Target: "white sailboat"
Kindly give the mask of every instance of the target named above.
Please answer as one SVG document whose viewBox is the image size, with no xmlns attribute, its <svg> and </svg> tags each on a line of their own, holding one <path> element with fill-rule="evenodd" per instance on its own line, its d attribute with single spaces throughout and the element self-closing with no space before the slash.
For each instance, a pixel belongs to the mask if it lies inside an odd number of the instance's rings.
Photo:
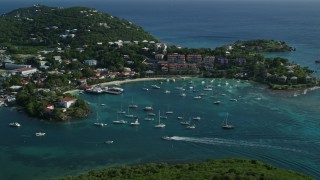
<svg viewBox="0 0 320 180">
<path fill-rule="evenodd" d="M 119 114 L 125 114 L 126 112 L 122 110 L 122 106 L 121 104 L 121 109 L 118 111 L 116 112 Z"/>
<path fill-rule="evenodd" d="M 133 118 L 136 117 L 132 114 L 130 114 L 129 107 L 128 108 L 128 113 L 124 116 L 127 118 Z"/>
<path fill-rule="evenodd" d="M 131 126 L 136 126 L 140 125 L 139 120 L 138 122 L 138 117 L 135 121 L 130 123 Z"/>
<path fill-rule="evenodd" d="M 104 127 L 102 126 L 107 126 L 107 124 L 105 123 L 99 122 L 99 119 L 98 114 L 97 112 L 96 122 L 94 124 L 95 126 Z"/>
<path fill-rule="evenodd" d="M 129 104 L 129 108 L 138 108 L 138 105 L 133 103 L 133 96 L 132 99 L 130 106 Z"/>
<path fill-rule="evenodd" d="M 169 114 L 173 114 L 173 111 L 171 110 L 169 110 L 169 106 L 168 105 L 168 110 L 164 113 Z"/>
<path fill-rule="evenodd" d="M 159 111 L 158 124 L 154 126 L 156 127 L 154 128 L 165 128 L 166 125 L 165 124 L 160 122 L 160 109 Z"/>
<path fill-rule="evenodd" d="M 117 120 L 112 121 L 114 125 L 115 124 L 125 124 L 128 122 L 124 120 L 119 120 L 118 117 L 118 113 L 117 115 Z"/>
<path fill-rule="evenodd" d="M 226 116 L 224 125 L 221 127 L 224 129 L 232 129 L 235 127 L 233 125 L 229 124 L 228 123 L 228 114 L 227 112 L 227 116 Z"/>
</svg>

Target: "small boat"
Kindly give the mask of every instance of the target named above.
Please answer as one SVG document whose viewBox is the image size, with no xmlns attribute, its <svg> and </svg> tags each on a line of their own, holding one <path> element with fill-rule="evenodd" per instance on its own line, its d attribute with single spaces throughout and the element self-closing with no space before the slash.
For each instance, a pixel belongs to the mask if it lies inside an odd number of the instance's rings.
<svg viewBox="0 0 320 180">
<path fill-rule="evenodd" d="M 180 116 L 178 117 L 177 118 L 177 119 L 182 120 L 184 118 Z"/>
<path fill-rule="evenodd" d="M 114 123 L 112 124 L 126 124 L 127 122 L 128 121 L 120 120 L 111 121 Z"/>
<path fill-rule="evenodd" d="M 164 140 L 173 140 L 172 137 L 166 136 L 160 137 Z"/>
<path fill-rule="evenodd" d="M 153 113 L 149 113 L 146 115 L 151 116 L 155 116 L 157 114 Z"/>
<path fill-rule="evenodd" d="M 182 125 L 190 125 L 190 122 L 186 121 L 183 121 L 179 123 Z"/>
<path fill-rule="evenodd" d="M 130 106 L 129 104 L 129 108 L 138 108 L 138 105 L 133 103 L 133 96 L 132 99 Z"/>
<path fill-rule="evenodd" d="M 160 114 L 160 109 L 159 112 L 158 124 L 153 127 L 158 128 L 165 128 L 166 125 L 165 124 L 160 122 L 161 117 Z"/>
<path fill-rule="evenodd" d="M 130 123 L 130 125 L 135 126 L 141 125 L 140 124 L 138 120 L 137 118 L 135 121 Z"/>
<path fill-rule="evenodd" d="M 103 143 L 107 144 L 113 144 L 114 141 L 110 140 L 108 140 Z"/>
<path fill-rule="evenodd" d="M 230 99 L 230 101 L 237 101 L 237 99 Z"/>
<path fill-rule="evenodd" d="M 166 114 L 173 114 L 173 111 L 167 111 Z"/>
<path fill-rule="evenodd" d="M 160 119 L 167 119 L 169 117 L 162 115 L 164 116 L 160 116 Z"/>
<path fill-rule="evenodd" d="M 186 95 L 187 94 L 183 93 L 179 95 L 182 97 L 185 97 Z"/>
<path fill-rule="evenodd" d="M 22 127 L 20 126 L 22 125 L 17 122 L 12 122 L 14 123 L 9 123 L 9 126 L 12 127 Z"/>
<path fill-rule="evenodd" d="M 168 90 L 167 90 L 163 92 L 166 94 L 170 94 L 172 92 Z"/>
<path fill-rule="evenodd" d="M 315 63 L 320 63 L 320 60 L 315 60 Z"/>
<path fill-rule="evenodd" d="M 45 136 L 46 133 L 42 132 L 38 132 L 34 134 L 38 137 L 42 136 Z"/>
<path fill-rule="evenodd" d="M 217 104 L 217 105 L 221 103 L 220 101 L 214 101 L 213 104 Z"/>
<path fill-rule="evenodd" d="M 99 127 L 107 126 L 107 124 L 105 124 L 107 123 L 97 122 L 93 124 L 96 126 L 101 126 Z"/>
<path fill-rule="evenodd" d="M 144 111 L 152 111 L 154 109 L 150 106 L 146 106 L 144 109 Z"/>
<path fill-rule="evenodd" d="M 152 88 L 155 89 L 160 89 L 160 86 L 155 85 L 151 85 Z"/>
<path fill-rule="evenodd" d="M 147 91 L 149 91 L 149 89 L 145 87 L 143 88 L 142 89 L 142 90 Z"/>
<path fill-rule="evenodd" d="M 129 106 L 128 108 L 128 113 L 124 116 L 127 118 L 133 118 L 136 117 L 132 114 L 130 114 L 129 110 Z"/>
<path fill-rule="evenodd" d="M 197 116 L 199 117 L 193 117 L 193 120 L 201 120 L 201 117 Z"/>
<path fill-rule="evenodd" d="M 195 96 L 194 99 L 201 99 L 203 97 L 199 96 Z"/>
<path fill-rule="evenodd" d="M 221 127 L 224 129 L 234 129 L 234 126 L 230 124 L 228 124 L 228 112 L 227 115 L 225 119 L 225 124 Z"/>
<path fill-rule="evenodd" d="M 100 106 L 105 106 L 107 104 L 100 104 Z"/>
<path fill-rule="evenodd" d="M 187 128 L 185 129 L 195 129 L 197 127 L 194 125 L 189 125 L 185 127 Z"/>
<path fill-rule="evenodd" d="M 155 119 L 150 117 L 145 117 L 144 120 L 149 121 L 153 121 Z"/>
</svg>

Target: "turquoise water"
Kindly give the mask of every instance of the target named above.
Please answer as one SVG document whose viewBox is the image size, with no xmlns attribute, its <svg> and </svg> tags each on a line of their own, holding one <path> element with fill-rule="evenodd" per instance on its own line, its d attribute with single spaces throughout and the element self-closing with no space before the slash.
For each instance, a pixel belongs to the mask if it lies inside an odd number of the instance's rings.
<svg viewBox="0 0 320 180">
<path fill-rule="evenodd" d="M 99 95 L 79 95 L 88 101 L 93 110 L 92 116 L 84 120 L 62 123 L 47 122 L 27 117 L 24 113 L 19 113 L 12 108 L 0 108 L 0 179 L 43 179 L 66 175 L 73 175 L 93 168 L 150 162 L 173 162 L 198 161 L 210 158 L 217 159 L 229 157 L 241 157 L 258 159 L 276 166 L 304 172 L 320 178 L 320 131 L 319 90 L 296 92 L 285 92 L 271 91 L 262 85 L 250 82 L 239 83 L 228 79 L 229 86 L 224 85 L 226 80 L 215 79 L 214 84 L 214 91 L 200 100 L 192 99 L 196 94 L 187 87 L 189 80 L 179 80 L 175 83 L 163 83 L 160 90 L 153 90 L 149 92 L 141 91 L 142 86 L 160 82 L 142 82 L 122 85 L 127 91 L 121 96 Z M 97 0 L 87 1 L 77 0 L 69 2 L 28 0 L 19 3 L 8 1 L 0 2 L 0 12 L 4 13 L 20 7 L 30 6 L 37 3 L 53 6 L 88 6 L 129 20 L 140 25 L 153 35 L 169 44 L 178 44 L 185 47 L 215 47 L 241 40 L 258 38 L 282 40 L 297 48 L 297 52 L 272 54 L 268 56 L 281 56 L 318 71 L 315 75 L 320 77 L 320 66 L 313 63 L 320 58 L 320 17 L 320 2 L 263 2 L 243 1 L 239 2 L 207 1 L 172 1 L 167 0 L 154 2 L 138 1 L 101 1 Z M 117 119 L 116 112 L 122 107 L 125 111 L 132 98 L 140 107 L 132 112 L 140 117 L 141 126 L 134 127 L 110 124 L 112 120 Z M 163 121 L 168 126 L 164 129 L 154 129 L 155 122 L 147 122 L 143 120 L 145 113 L 141 108 L 152 105 L 156 112 L 171 110 L 175 113 Z M 183 116 L 187 119 L 194 116 L 199 116 L 203 119 L 196 123 L 196 129 L 188 130 L 179 124 L 176 116 Z M 220 127 L 227 113 L 229 113 L 229 121 L 237 127 L 233 130 L 225 131 Z M 98 117 L 102 121 L 108 123 L 108 127 L 100 128 L 92 126 Z M 186 98 L 180 97 L 176 86 L 186 86 Z M 8 122 L 19 121 L 22 125 L 20 129 L 8 128 Z M 174 136 L 175 141 L 164 141 L 160 139 L 165 135 Z M 33 133 L 43 131 L 47 133 L 45 137 L 37 138 Z M 108 145 L 102 143 L 106 140 L 114 140 L 114 144 Z M 194 80 L 200 90 L 202 80 Z M 171 94 L 164 94 L 164 88 L 171 90 Z M 222 101 L 219 106 L 212 103 L 218 100 Z M 237 103 L 228 100 L 236 97 Z M 102 102 L 107 106 L 99 106 Z M 217 86 L 220 80 L 221 86 Z"/>
<path fill-rule="evenodd" d="M 103 95 L 79 94 L 88 102 L 94 111 L 90 117 L 84 120 L 62 123 L 54 123 L 32 119 L 21 113 L 16 113 L 13 108 L 0 108 L 1 122 L 0 130 L 4 135 L 0 137 L 0 159 L 1 179 L 41 179 L 74 174 L 94 168 L 100 168 L 104 166 L 114 166 L 126 164 L 137 164 L 149 162 L 167 162 L 171 163 L 204 160 L 209 158 L 218 159 L 232 157 L 241 157 L 258 159 L 276 166 L 296 170 L 320 177 L 319 164 L 320 137 L 319 126 L 319 120 L 320 114 L 317 105 L 320 97 L 319 90 L 312 90 L 304 92 L 280 92 L 267 90 L 265 86 L 245 81 L 239 82 L 235 80 L 216 79 L 212 82 L 208 79 L 205 84 L 201 83 L 203 79 L 177 79 L 175 83 L 163 81 L 151 81 L 123 84 L 126 93 L 118 96 Z M 111 122 L 117 119 L 117 111 L 121 109 L 126 110 L 132 99 L 139 107 L 129 112 L 138 116 L 141 124 L 138 128 L 127 125 L 116 125 Z M 148 114 L 142 110 L 146 106 L 152 106 L 157 115 L 159 110 L 163 113 L 169 110 L 175 112 L 162 121 L 168 126 L 163 129 L 155 129 L 154 126 L 158 121 L 145 121 L 144 117 Z M 183 116 L 186 121 L 190 120 L 197 127 L 193 130 L 187 129 L 179 123 L 178 116 Z M 221 126 L 228 112 L 229 122 L 236 127 L 232 130 L 223 130 Z M 7 124 L 15 120 L 22 124 L 21 129 L 9 128 Z M 151 87 L 152 84 L 158 84 L 162 89 L 152 89 L 147 92 L 140 89 L 145 86 Z M 97 121 L 108 123 L 107 127 L 96 127 L 92 125 Z M 213 91 L 202 91 L 206 83 L 214 86 Z M 48 133 L 43 137 L 35 137 L 34 132 L 42 131 Z M 181 91 L 175 87 L 184 87 L 186 97 L 180 97 Z M 173 141 L 165 141 L 160 138 L 167 135 L 173 137 Z M 193 88 L 201 91 L 195 93 L 189 88 L 191 80 L 194 82 Z M 199 100 L 192 98 L 202 93 L 207 93 Z M 201 121 L 191 120 L 194 116 L 201 116 Z M 104 140 L 114 140 L 113 144 L 104 144 Z M 220 106 L 212 103 L 217 100 L 221 101 Z M 170 90 L 171 94 L 165 94 L 164 90 Z M 238 101 L 229 101 L 234 98 Z M 134 120 L 125 119 L 130 122 Z"/>
</svg>

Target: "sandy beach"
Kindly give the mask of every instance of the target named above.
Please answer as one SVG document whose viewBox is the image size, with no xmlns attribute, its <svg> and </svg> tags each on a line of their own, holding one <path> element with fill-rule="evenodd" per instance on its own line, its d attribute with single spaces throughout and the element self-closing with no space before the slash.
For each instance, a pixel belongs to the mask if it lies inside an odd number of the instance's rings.
<svg viewBox="0 0 320 180">
<path fill-rule="evenodd" d="M 112 85 L 116 85 L 120 84 L 119 85 L 124 83 L 128 83 L 144 81 L 162 80 L 171 79 L 175 79 L 174 77 L 170 78 L 159 77 L 155 78 L 145 78 L 131 79 L 119 80 L 113 81 L 97 84 L 95 85 L 105 86 Z M 67 93 L 74 94 L 72 93 L 77 93 L 81 90 L 75 89 L 74 90 L 70 90 L 63 93 L 65 94 Z M 185 77 L 175 77 L 178 78 L 192 78 L 187 76 Z"/>
</svg>

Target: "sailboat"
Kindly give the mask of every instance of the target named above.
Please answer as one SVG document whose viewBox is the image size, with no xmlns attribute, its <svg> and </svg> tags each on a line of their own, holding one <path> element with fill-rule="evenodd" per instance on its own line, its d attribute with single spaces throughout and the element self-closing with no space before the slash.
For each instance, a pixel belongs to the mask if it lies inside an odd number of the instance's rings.
<svg viewBox="0 0 320 180">
<path fill-rule="evenodd" d="M 117 115 L 117 120 L 112 121 L 114 125 L 115 124 L 126 124 L 128 122 L 123 120 L 118 120 L 118 113 Z"/>
<path fill-rule="evenodd" d="M 129 108 L 138 108 L 138 105 L 133 103 L 133 96 L 132 99 L 130 106 L 129 104 Z"/>
<path fill-rule="evenodd" d="M 121 114 L 125 114 L 126 112 L 122 110 L 122 104 L 121 106 L 121 110 L 120 110 L 116 113 Z"/>
<path fill-rule="evenodd" d="M 128 108 L 128 112 L 125 116 L 125 117 L 130 118 L 134 118 L 135 116 L 134 115 L 129 113 L 129 106 Z"/>
<path fill-rule="evenodd" d="M 228 119 L 228 112 L 227 115 L 225 119 L 225 124 L 221 127 L 224 129 L 233 129 L 234 127 L 234 126 L 230 124 L 229 125 L 227 121 Z"/>
<path fill-rule="evenodd" d="M 138 117 L 135 121 L 130 123 L 131 126 L 136 126 L 140 125 L 139 120 L 138 122 Z"/>
<path fill-rule="evenodd" d="M 168 107 L 168 111 L 166 111 L 166 114 L 173 114 L 173 111 L 171 110 L 169 110 L 169 105 Z"/>
<path fill-rule="evenodd" d="M 164 123 L 160 123 L 160 109 L 159 111 L 158 124 L 154 126 L 156 127 L 154 128 L 165 128 L 166 125 Z"/>
<path fill-rule="evenodd" d="M 98 116 L 98 112 L 97 114 L 96 121 L 94 124 L 95 126 L 104 127 L 102 126 L 107 126 L 107 124 L 105 123 L 99 122 Z"/>
</svg>

